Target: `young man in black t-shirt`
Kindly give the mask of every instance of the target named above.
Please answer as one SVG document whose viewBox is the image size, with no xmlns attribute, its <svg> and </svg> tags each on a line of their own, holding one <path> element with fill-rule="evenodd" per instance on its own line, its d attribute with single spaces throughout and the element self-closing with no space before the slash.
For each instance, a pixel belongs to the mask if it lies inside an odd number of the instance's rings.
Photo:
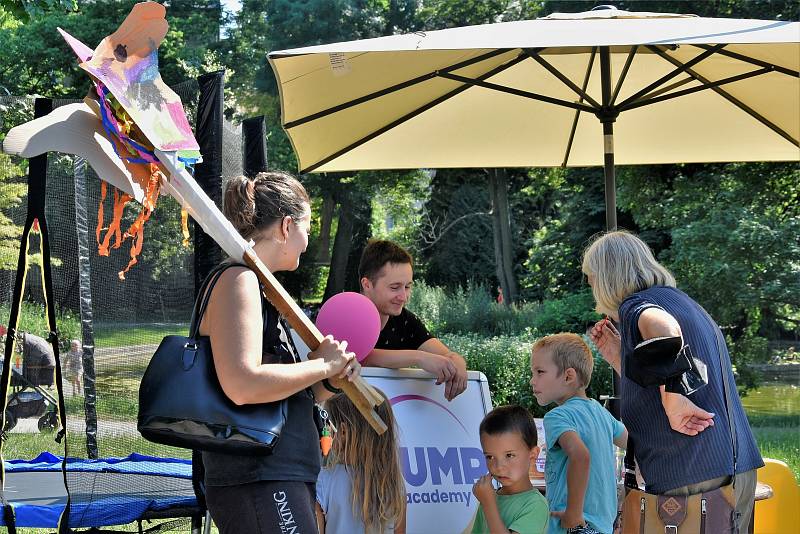
<svg viewBox="0 0 800 534">
<path fill-rule="evenodd" d="M 370 241 L 362 254 L 359 271 L 362 293 L 376 305 L 381 318 L 381 332 L 375 348 L 364 361 L 365 365 L 396 368 L 417 366 L 437 376 L 437 384 L 445 383 L 445 397 L 450 401 L 466 389 L 466 363 L 462 356 L 452 351 L 437 338 L 430 334 L 425 326 L 405 305 L 410 295 L 413 279 L 413 260 L 409 253 L 397 244 L 389 241 Z"/>
</svg>

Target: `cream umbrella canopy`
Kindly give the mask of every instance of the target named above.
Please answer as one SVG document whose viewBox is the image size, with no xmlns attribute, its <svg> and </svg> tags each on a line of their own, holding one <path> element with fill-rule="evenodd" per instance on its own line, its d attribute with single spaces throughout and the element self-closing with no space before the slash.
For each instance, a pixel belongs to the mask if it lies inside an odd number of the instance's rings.
<svg viewBox="0 0 800 534">
<path fill-rule="evenodd" d="M 297 154 L 301 172 L 410 168 L 604 166 L 606 181 L 606 222 L 609 229 L 616 228 L 614 165 L 690 162 L 753 161 L 792 161 L 800 158 L 800 22 L 711 18 L 659 13 L 637 13 L 605 9 L 575 14 L 555 14 L 536 20 L 480 25 L 271 52 L 268 57 L 279 83 L 283 124 Z"/>
</svg>

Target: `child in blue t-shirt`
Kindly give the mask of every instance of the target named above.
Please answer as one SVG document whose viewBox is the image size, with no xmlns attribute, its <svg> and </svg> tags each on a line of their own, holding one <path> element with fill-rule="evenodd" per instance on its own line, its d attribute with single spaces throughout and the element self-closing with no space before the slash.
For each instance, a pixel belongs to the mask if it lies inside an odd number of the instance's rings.
<svg viewBox="0 0 800 534">
<path fill-rule="evenodd" d="M 551 512 L 548 533 L 612 534 L 617 511 L 617 480 L 614 445 L 625 447 L 627 440 L 627 432 L 621 422 L 617 421 L 596 401 L 587 397 L 585 390 L 590 381 L 593 368 L 593 359 L 589 347 L 578 334 L 560 333 L 537 340 L 532 349 L 531 366 L 532 373 L 531 386 L 538 403 L 543 406 L 553 403 L 558 404 L 544 416 L 544 427 L 547 450 L 545 469 L 547 495 Z"/>
</svg>

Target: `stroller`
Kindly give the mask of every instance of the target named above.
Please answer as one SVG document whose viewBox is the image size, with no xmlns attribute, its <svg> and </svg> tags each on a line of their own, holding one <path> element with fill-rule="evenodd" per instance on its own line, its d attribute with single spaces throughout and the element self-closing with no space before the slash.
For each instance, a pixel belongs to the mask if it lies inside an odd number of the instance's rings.
<svg viewBox="0 0 800 534">
<path fill-rule="evenodd" d="M 47 390 L 42 386 L 52 386 L 54 382 L 55 358 L 51 347 L 48 342 L 40 337 L 27 333 L 22 333 L 16 347 L 22 348 L 22 363 L 21 368 L 12 361 L 11 376 L 11 393 L 6 408 L 3 432 L 7 432 L 16 426 L 19 419 L 24 418 L 38 417 L 38 428 L 40 432 L 53 431 L 58 427 L 57 399 Z M 5 364 L 0 358 L 0 366 Z"/>
</svg>

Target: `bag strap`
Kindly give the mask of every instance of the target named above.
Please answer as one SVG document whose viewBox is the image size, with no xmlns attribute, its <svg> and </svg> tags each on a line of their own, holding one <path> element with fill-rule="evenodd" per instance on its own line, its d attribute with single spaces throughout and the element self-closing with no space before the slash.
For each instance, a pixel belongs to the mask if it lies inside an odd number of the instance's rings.
<svg viewBox="0 0 800 534">
<path fill-rule="evenodd" d="M 190 339 L 197 339 L 201 322 L 207 307 L 213 289 L 223 272 L 230 267 L 237 266 L 248 267 L 242 263 L 230 262 L 223 262 L 217 266 L 208 274 L 201 287 L 194 305 L 190 323 L 189 336 Z"/>
<path fill-rule="evenodd" d="M 190 326 L 190 339 L 197 339 L 199 332 L 199 327 L 209 302 L 212 291 L 224 271 L 230 267 L 237 266 L 249 268 L 246 264 L 234 262 L 223 262 L 217 266 L 208 274 L 201 287 L 194 305 Z M 278 341 L 278 336 L 271 335 L 274 329 L 268 328 L 272 308 L 264 296 L 263 291 L 259 291 L 262 309 L 264 339 L 265 346 L 272 348 Z M 280 322 L 288 338 L 288 342 L 293 350 L 292 357 L 293 362 L 297 364 L 299 354 L 291 337 L 290 330 L 279 315 L 276 322 Z"/>
</svg>

